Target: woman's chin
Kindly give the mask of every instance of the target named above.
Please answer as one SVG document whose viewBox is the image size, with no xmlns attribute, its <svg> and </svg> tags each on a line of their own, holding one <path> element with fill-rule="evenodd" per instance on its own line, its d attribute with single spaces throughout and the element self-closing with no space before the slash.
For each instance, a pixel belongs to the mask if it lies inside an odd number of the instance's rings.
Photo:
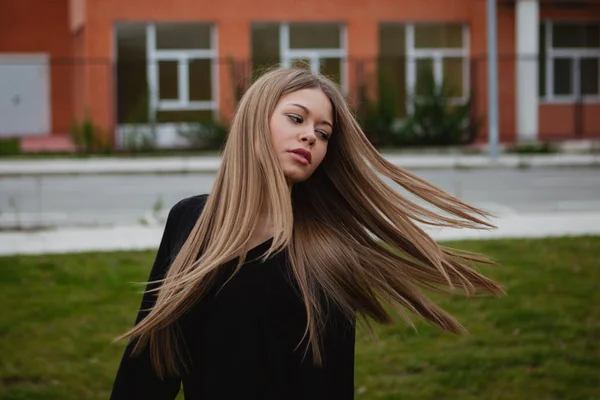
<svg viewBox="0 0 600 400">
<path fill-rule="evenodd" d="M 285 175 L 287 179 L 291 184 L 300 183 L 308 179 L 311 176 L 305 171 L 301 171 L 296 170 L 292 171 L 285 171 Z"/>
</svg>

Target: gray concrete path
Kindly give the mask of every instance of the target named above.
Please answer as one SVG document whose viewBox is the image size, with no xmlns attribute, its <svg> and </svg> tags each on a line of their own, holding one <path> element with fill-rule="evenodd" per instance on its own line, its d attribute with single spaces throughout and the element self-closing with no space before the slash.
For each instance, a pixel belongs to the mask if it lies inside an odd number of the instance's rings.
<svg viewBox="0 0 600 400">
<path fill-rule="evenodd" d="M 95 174 L 171 173 L 214 172 L 218 169 L 221 161 L 220 157 L 214 156 L 192 156 L 188 157 L 151 157 L 121 158 L 111 157 L 76 159 L 46 159 L 8 160 L 0 161 L 0 176 Z M 382 153 L 385 158 L 396 165 L 410 169 L 487 168 L 517 168 L 591 166 L 600 166 L 600 154 L 565 154 L 531 155 L 502 154 L 494 164 L 487 155 L 441 154 Z"/>
<path fill-rule="evenodd" d="M 0 232 L 0 255 L 69 253 L 80 252 L 157 249 L 162 234 L 163 224 L 152 226 L 119 226 L 104 228 L 70 228 L 56 229 L 34 232 Z M 580 212 L 564 212 L 515 214 L 506 214 L 490 221 L 498 228 L 490 231 L 459 229 L 426 229 L 431 236 L 438 241 L 469 239 L 528 238 L 592 235 L 600 235 L 600 211 L 584 211 Z"/>
<path fill-rule="evenodd" d="M 157 187 L 157 177 L 149 174 L 162 173 L 167 187 L 173 189 L 173 198 L 166 198 L 159 216 L 163 216 L 175 200 L 191 194 L 207 192 L 220 161 L 220 157 L 198 157 L 61 159 L 0 161 L 0 195 L 1 205 L 0 226 L 49 226 L 46 230 L 29 231 L 0 230 L 0 255 L 61 253 L 99 251 L 155 249 L 161 237 L 164 220 L 146 212 L 156 193 L 145 189 L 142 181 L 133 180 L 131 175 L 145 174 L 150 181 L 147 187 Z M 494 165 L 486 155 L 436 154 L 404 154 L 383 154 L 390 162 L 408 169 L 432 169 L 433 176 L 426 177 L 446 190 L 499 216 L 492 222 L 499 227 L 494 231 L 446 230 L 428 230 L 436 240 L 510 238 L 576 235 L 600 235 L 600 202 L 595 167 L 600 166 L 600 154 L 502 155 Z M 113 184 L 91 181 L 91 176 L 76 184 L 67 176 L 65 182 L 51 180 L 32 186 L 22 179 L 49 179 L 55 175 L 99 175 L 120 174 L 118 181 Z M 188 182 L 181 173 L 207 173 Z M 107 201 L 113 198 L 125 209 L 109 208 Z M 482 175 L 457 176 L 448 174 L 465 173 L 470 168 Z M 80 193 L 88 193 L 95 201 L 81 199 Z M 514 171 L 491 171 L 490 168 L 510 168 Z M 84 183 L 98 185 L 97 190 L 87 189 Z M 586 167 L 565 169 L 558 173 L 557 167 Z M 536 174 L 519 174 L 529 168 Z M 58 208 L 52 208 L 55 191 Z M 181 188 L 189 188 L 190 193 L 183 193 Z M 82 204 L 93 208 L 81 210 Z M 140 225 L 141 218 L 148 226 Z M 141 200 L 140 193 L 147 193 Z M 31 213 L 32 221 L 26 219 Z"/>
<path fill-rule="evenodd" d="M 0 230 L 27 228 L 81 228 L 140 225 L 163 219 L 174 204 L 185 197 L 211 192 L 216 175 L 212 173 L 166 174 L 138 174 L 0 177 Z M 600 169 L 593 167 L 574 167 L 570 168 L 491 169 L 435 169 L 414 171 L 418 176 L 471 204 L 495 214 L 515 213 L 600 211 Z M 400 186 L 386 179 L 392 188 L 408 195 Z M 427 205 L 421 200 L 412 198 L 420 204 Z"/>
</svg>

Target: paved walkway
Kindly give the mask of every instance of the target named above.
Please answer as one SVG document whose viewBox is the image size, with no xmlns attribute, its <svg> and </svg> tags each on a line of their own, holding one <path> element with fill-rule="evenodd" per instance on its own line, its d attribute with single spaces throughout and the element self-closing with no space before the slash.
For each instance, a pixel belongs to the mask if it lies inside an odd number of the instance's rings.
<svg viewBox="0 0 600 400">
<path fill-rule="evenodd" d="M 162 234 L 163 226 L 146 227 L 140 226 L 117 226 L 119 227 L 86 229 L 68 228 L 35 232 L 0 232 L 0 255 L 65 253 L 99 251 L 136 250 L 157 249 Z M 434 239 L 441 241 L 467 239 L 526 238 L 591 235 L 600 235 L 600 211 L 587 212 L 508 214 L 491 221 L 499 228 L 491 231 L 447 229 L 428 230 Z"/>
<path fill-rule="evenodd" d="M 208 172 L 215 172 L 219 167 L 221 160 L 219 156 L 190 156 L 188 157 L 167 157 L 121 158 L 112 157 L 77 159 L 51 159 L 39 160 L 35 159 L 0 161 L 0 176 L 47 175 L 78 174 L 94 174 L 173 173 Z M 383 153 L 384 157 L 394 164 L 408 169 L 457 168 L 518 168 L 586 166 L 600 166 L 600 154 L 568 154 L 526 155 L 504 154 L 500 156 L 496 162 L 492 162 L 489 156 L 485 155 L 445 154 Z"/>
<path fill-rule="evenodd" d="M 160 226 L 139 226 L 118 226 L 106 228 L 60 228 L 51 230 L 31 232 L 0 232 L 0 255 L 60 253 L 102 251 L 156 249 L 164 227 Z M 220 165 L 220 158 L 212 156 L 188 157 L 114 158 L 23 160 L 0 161 L 0 177 L 5 176 L 83 174 L 135 174 L 204 172 L 213 173 Z M 508 213 L 492 221 L 499 228 L 492 231 L 455 230 L 451 229 L 428 230 L 436 240 L 512 238 L 528 237 L 532 238 L 571 235 L 600 235 L 600 211 L 558 213 Z M 495 164 L 487 155 L 443 154 L 384 153 L 384 157 L 396 165 L 411 169 L 447 168 L 507 168 L 589 166 L 600 166 L 600 154 L 501 155 Z"/>
</svg>

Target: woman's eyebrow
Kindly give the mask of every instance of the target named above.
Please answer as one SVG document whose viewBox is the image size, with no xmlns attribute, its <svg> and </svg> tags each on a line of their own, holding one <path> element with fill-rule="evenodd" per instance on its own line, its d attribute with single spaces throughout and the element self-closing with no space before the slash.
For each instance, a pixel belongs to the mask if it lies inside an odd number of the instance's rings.
<svg viewBox="0 0 600 400">
<path fill-rule="evenodd" d="M 291 105 L 298 107 L 302 109 L 308 114 L 310 114 L 310 110 L 306 107 L 300 104 L 295 103 L 291 103 Z M 333 128 L 333 124 L 328 121 L 324 120 L 320 122 L 327 125 L 328 125 L 332 128 Z"/>
</svg>

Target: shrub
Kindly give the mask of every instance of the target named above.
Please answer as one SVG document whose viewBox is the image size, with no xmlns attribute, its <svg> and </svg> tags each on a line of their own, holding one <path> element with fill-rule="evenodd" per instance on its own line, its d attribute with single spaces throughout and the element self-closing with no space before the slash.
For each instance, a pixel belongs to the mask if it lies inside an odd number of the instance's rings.
<svg viewBox="0 0 600 400">
<path fill-rule="evenodd" d="M 419 78 L 423 84 L 421 94 L 414 96 L 414 106 L 412 114 L 406 119 L 397 136 L 397 145 L 462 145 L 471 143 L 477 136 L 480 123 L 471 116 L 471 101 L 469 97 L 465 102 L 458 103 L 455 99 L 459 97 L 453 87 L 445 81 L 437 85 L 432 72 L 428 71 Z"/>
<path fill-rule="evenodd" d="M 366 135 L 373 145 L 377 147 L 390 146 L 395 144 L 395 138 L 397 131 L 395 126 L 396 118 L 396 105 L 397 101 L 394 90 L 386 78 L 384 73 L 381 70 L 377 72 L 377 76 L 379 99 L 369 99 L 367 93 L 367 89 L 364 83 L 359 86 L 358 93 L 360 103 L 357 112 L 357 119 Z"/>
<path fill-rule="evenodd" d="M 104 133 L 103 130 L 92 121 L 87 112 L 85 116 L 81 121 L 75 119 L 71 125 L 69 131 L 70 136 L 78 151 L 86 154 L 100 152 L 110 152 L 110 146 L 107 141 L 107 137 Z"/>
<path fill-rule="evenodd" d="M 20 154 L 20 140 L 17 138 L 11 138 L 9 139 L 0 139 L 0 156 L 16 155 Z"/>
<path fill-rule="evenodd" d="M 226 125 L 217 120 L 210 120 L 206 119 L 184 124 L 182 126 L 178 131 L 178 135 L 188 140 L 191 149 L 220 150 L 223 146 L 227 135 L 228 130 Z"/>
<path fill-rule="evenodd" d="M 556 145 L 550 142 L 545 141 L 541 143 L 517 144 L 509 147 L 507 150 L 508 153 L 521 154 L 548 154 L 557 153 L 558 149 Z"/>
<path fill-rule="evenodd" d="M 133 124 L 123 128 L 123 141 L 122 146 L 126 151 L 135 152 L 148 152 L 156 149 L 157 139 L 156 124 L 152 123 L 148 123 L 144 125 Z"/>
</svg>

